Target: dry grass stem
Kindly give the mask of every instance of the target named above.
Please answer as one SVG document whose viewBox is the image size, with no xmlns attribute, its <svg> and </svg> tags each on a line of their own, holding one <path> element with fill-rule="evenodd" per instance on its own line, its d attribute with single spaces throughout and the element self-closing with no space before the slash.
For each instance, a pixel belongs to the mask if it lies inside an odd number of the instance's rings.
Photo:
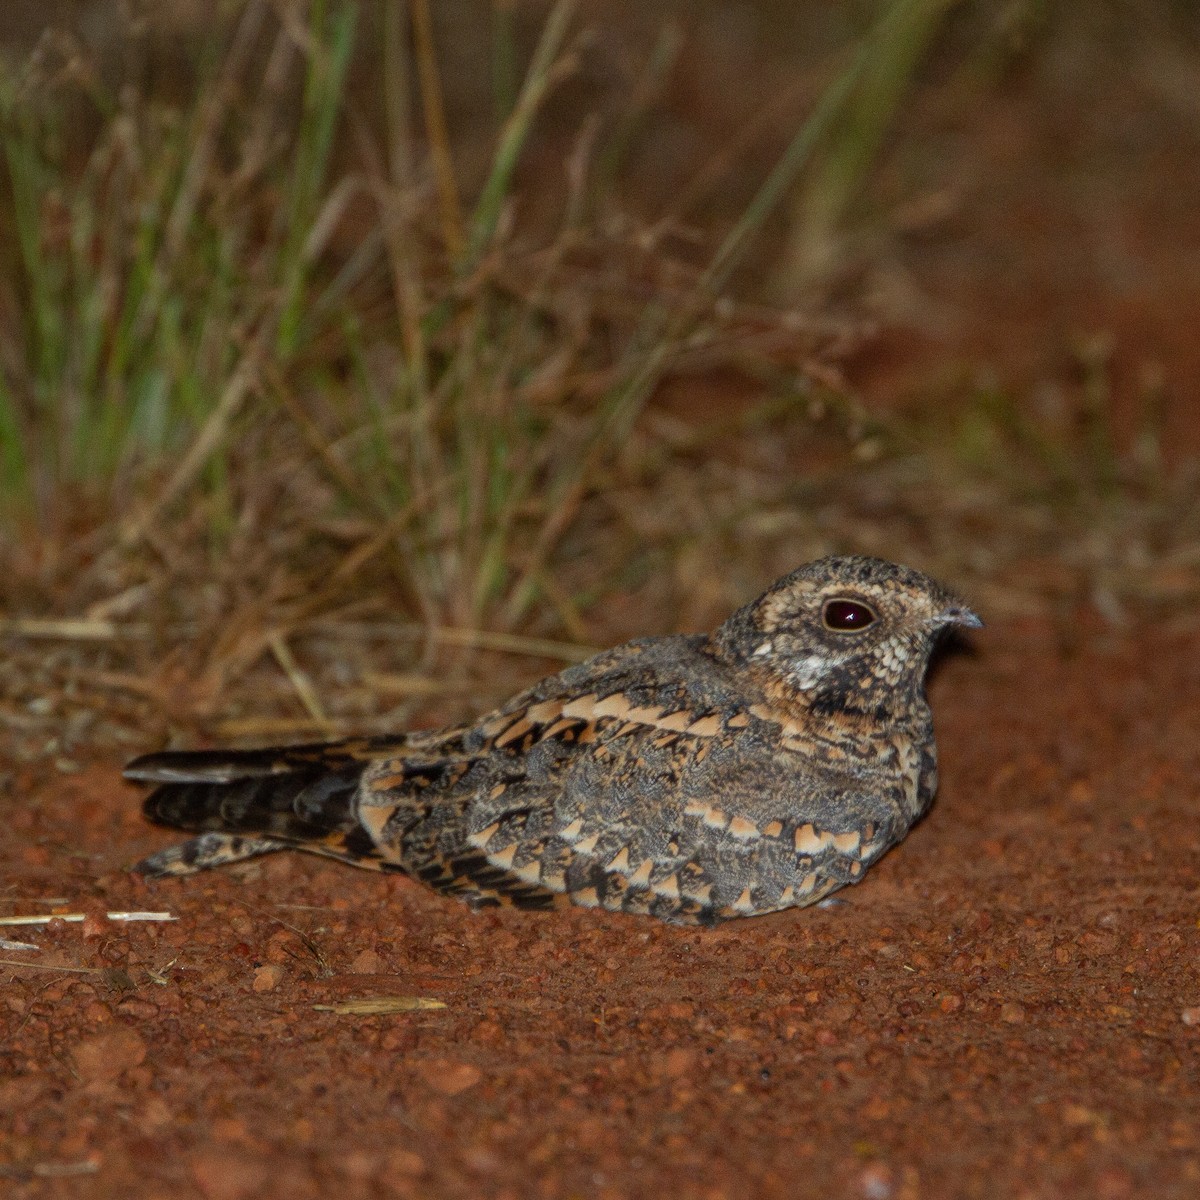
<svg viewBox="0 0 1200 1200">
<path fill-rule="evenodd" d="M 0 618 L 0 636 L 7 635 L 36 639 L 72 641 L 107 641 L 121 637 L 121 629 L 111 621 L 87 618 Z"/>
<path fill-rule="evenodd" d="M 317 965 L 319 978 L 327 978 L 334 974 L 333 969 L 323 951 L 310 934 L 277 916 L 249 904 L 243 905 L 251 912 L 277 924 L 297 936 L 306 951 Z"/>
<path fill-rule="evenodd" d="M 456 681 L 416 674 L 390 674 L 367 672 L 362 675 L 362 684 L 374 694 L 413 697 L 432 697 L 453 693 L 471 694 L 477 690 L 477 685 L 468 680 Z"/>
<path fill-rule="evenodd" d="M 412 996 L 388 996 L 349 1000 L 326 1004 L 316 1004 L 312 1006 L 315 1011 L 331 1012 L 336 1014 L 362 1016 L 385 1015 L 404 1012 L 441 1010 L 448 1007 L 443 1001 L 431 998 Z"/>
<path fill-rule="evenodd" d="M 48 924 L 53 921 L 62 921 L 72 923 L 84 922 L 87 918 L 87 913 L 53 913 L 38 915 L 21 915 L 0 917 L 0 926 L 34 926 Z M 113 911 L 103 914 L 108 920 L 122 922 L 151 922 L 174 921 L 179 919 L 170 913 L 160 912 L 130 911 Z"/>
<path fill-rule="evenodd" d="M 457 260 L 461 255 L 464 246 L 463 219 L 445 114 L 430 8 L 427 0 L 408 0 L 415 40 L 417 72 L 428 141 L 433 160 L 438 193 L 442 235 L 451 258 Z"/>
<path fill-rule="evenodd" d="M 27 1165 L 11 1163 L 0 1164 L 0 1177 L 24 1183 L 36 1178 L 64 1178 L 94 1174 L 100 1169 L 100 1163 L 95 1160 L 83 1160 L 73 1163 L 38 1162 Z"/>
<path fill-rule="evenodd" d="M 109 969 L 94 968 L 70 967 L 17 960 L 0 959 L 0 966 L 24 968 L 64 973 L 85 974 L 105 975 Z"/>
<path fill-rule="evenodd" d="M 316 725 L 321 726 L 330 726 L 330 720 L 323 708 L 316 690 L 310 678 L 298 665 L 283 635 L 277 632 L 270 636 L 269 645 L 278 663 L 287 676 L 303 705 Z"/>
</svg>

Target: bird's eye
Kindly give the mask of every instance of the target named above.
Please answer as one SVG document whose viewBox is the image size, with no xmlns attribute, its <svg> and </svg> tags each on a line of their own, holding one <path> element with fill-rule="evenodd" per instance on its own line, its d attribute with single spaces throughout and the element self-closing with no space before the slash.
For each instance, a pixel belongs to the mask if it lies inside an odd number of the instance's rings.
<svg viewBox="0 0 1200 1200">
<path fill-rule="evenodd" d="M 831 599 L 824 604 L 822 611 L 823 622 L 828 629 L 839 632 L 858 632 L 877 621 L 877 615 L 871 607 L 860 601 L 848 599 Z"/>
</svg>

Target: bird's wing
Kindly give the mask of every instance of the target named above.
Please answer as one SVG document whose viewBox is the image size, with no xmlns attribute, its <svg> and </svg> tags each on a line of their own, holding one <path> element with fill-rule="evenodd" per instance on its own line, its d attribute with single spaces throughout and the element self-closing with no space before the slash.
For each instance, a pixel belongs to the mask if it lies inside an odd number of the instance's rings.
<svg viewBox="0 0 1200 1200">
<path fill-rule="evenodd" d="M 440 890 L 482 903 L 498 901 L 542 908 L 564 893 L 574 904 L 644 912 L 675 921 L 701 921 L 808 902 L 862 873 L 863 831 L 822 827 L 795 817 L 827 793 L 845 790 L 834 772 L 820 772 L 782 748 L 783 728 L 761 717 L 704 651 L 704 638 L 638 642 L 543 682 L 456 738 L 452 754 L 383 757 L 366 770 L 357 816 L 385 857 Z"/>
<path fill-rule="evenodd" d="M 704 638 L 641 639 L 543 681 L 478 722 L 414 753 L 412 749 L 374 761 L 365 773 L 359 796 L 358 818 L 387 858 L 435 887 L 479 901 L 491 898 L 538 906 L 550 903 L 556 893 L 571 892 L 578 903 L 589 902 L 582 877 L 600 851 L 600 839 L 583 829 L 588 824 L 604 825 L 613 838 L 626 826 L 644 818 L 645 804 L 677 788 L 681 772 L 723 726 L 712 700 L 714 664 L 703 655 Z M 638 805 L 636 813 L 630 803 L 613 806 L 621 795 Z"/>
</svg>

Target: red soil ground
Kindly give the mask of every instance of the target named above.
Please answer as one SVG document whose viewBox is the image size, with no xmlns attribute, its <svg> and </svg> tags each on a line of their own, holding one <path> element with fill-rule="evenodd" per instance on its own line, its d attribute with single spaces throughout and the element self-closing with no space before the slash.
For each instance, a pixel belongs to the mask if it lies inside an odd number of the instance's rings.
<svg viewBox="0 0 1200 1200">
<path fill-rule="evenodd" d="M 1190 1196 L 1200 1192 L 1200 832 L 1196 820 L 1200 642 L 1097 636 L 1069 659 L 1045 627 L 990 627 L 970 654 L 946 660 L 932 685 L 944 768 L 942 795 L 927 820 L 838 905 L 696 931 L 594 912 L 474 914 L 413 884 L 286 854 L 235 870 L 150 886 L 125 872 L 129 861 L 166 840 L 140 822 L 136 797 L 107 762 L 68 777 L 23 770 L 10 783 L 19 797 L 2 852 L 4 880 L 14 896 L 62 895 L 93 918 L 32 933 L 42 952 L 3 955 L 35 966 L 2 968 L 4 1177 L 11 1196 L 310 1196 L 685 1197 Z M 445 1009 L 378 1016 L 318 1011 L 342 1000 L 395 995 L 437 998 Z M 170 909 L 176 923 L 120 926 L 100 917 L 104 909 Z"/>
</svg>

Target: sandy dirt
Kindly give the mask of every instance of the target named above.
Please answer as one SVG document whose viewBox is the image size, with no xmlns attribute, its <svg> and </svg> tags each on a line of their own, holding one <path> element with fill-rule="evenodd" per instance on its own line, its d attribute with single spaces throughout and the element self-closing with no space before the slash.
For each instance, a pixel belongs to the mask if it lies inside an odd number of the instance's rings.
<svg viewBox="0 0 1200 1200">
<path fill-rule="evenodd" d="M 598 912 L 474 914 L 413 884 L 288 854 L 190 880 L 147 884 L 125 873 L 129 862 L 167 840 L 140 822 L 136 791 L 121 784 L 111 761 L 68 776 L 23 769 L 8 784 L 21 797 L 0 855 L 7 898 L 61 895 L 92 919 L 25 934 L 43 947 L 1 973 L 3 1176 L 11 1196 L 599 1196 L 1029 1196 L 1194 1196 L 1200 1189 L 1200 830 L 1195 819 L 1200 641 L 1113 640 L 1099 628 L 1069 657 L 1052 631 L 1035 624 L 988 628 L 970 653 L 946 659 L 932 684 L 943 766 L 943 791 L 929 818 L 838 905 L 696 931 Z M 378 1016 L 319 1012 L 314 1006 L 384 995 L 439 999 L 445 1009 Z M 170 910 L 174 924 L 118 926 L 98 914 L 122 908 Z"/>
</svg>

